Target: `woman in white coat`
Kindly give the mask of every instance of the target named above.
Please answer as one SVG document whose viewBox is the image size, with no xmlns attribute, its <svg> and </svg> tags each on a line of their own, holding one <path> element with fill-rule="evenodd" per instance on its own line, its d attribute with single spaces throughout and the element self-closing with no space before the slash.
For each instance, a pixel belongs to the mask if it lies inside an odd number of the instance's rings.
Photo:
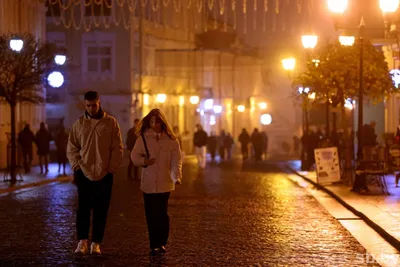
<svg viewBox="0 0 400 267">
<path fill-rule="evenodd" d="M 178 141 L 166 120 L 162 112 L 158 109 L 152 109 L 149 114 L 142 119 L 137 128 L 137 133 L 138 137 L 134 147 L 131 153 L 131 159 L 135 165 L 143 167 L 141 178 L 141 190 L 143 191 L 145 212 L 148 228 L 151 255 L 156 255 L 160 253 L 166 253 L 166 245 L 169 234 L 168 200 L 171 192 L 175 189 L 175 184 L 180 184 L 182 175 L 182 163 L 180 146 Z"/>
</svg>

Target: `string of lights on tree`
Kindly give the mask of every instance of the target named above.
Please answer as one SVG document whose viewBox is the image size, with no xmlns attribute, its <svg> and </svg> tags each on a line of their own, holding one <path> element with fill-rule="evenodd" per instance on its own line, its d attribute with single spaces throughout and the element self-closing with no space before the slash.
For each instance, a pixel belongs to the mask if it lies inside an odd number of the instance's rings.
<svg viewBox="0 0 400 267">
<path fill-rule="evenodd" d="M 310 14 L 314 8 L 314 0 L 47 0 L 48 15 L 56 25 L 62 25 L 66 28 L 82 29 L 89 31 L 94 28 L 106 28 L 123 26 L 126 30 L 132 27 L 138 27 L 138 23 L 132 23 L 134 18 L 142 13 L 145 20 L 144 26 L 148 28 L 147 22 L 155 22 L 156 27 L 194 29 L 199 30 L 222 29 L 226 31 L 230 28 L 247 33 L 250 29 L 254 30 L 273 31 L 279 29 L 284 30 L 288 27 L 282 19 L 286 16 L 290 16 L 302 14 Z M 211 25 L 203 21 L 212 21 Z"/>
</svg>

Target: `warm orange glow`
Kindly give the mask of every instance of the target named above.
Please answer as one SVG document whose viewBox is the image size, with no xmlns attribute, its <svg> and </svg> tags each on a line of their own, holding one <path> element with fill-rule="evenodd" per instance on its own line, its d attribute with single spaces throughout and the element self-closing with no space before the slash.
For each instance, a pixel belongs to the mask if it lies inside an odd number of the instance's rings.
<svg viewBox="0 0 400 267">
<path fill-rule="evenodd" d="M 339 43 L 340 41 L 341 45 L 346 46 L 351 46 L 353 45 L 355 41 L 355 37 L 353 36 L 340 36 L 339 39 Z"/>
<path fill-rule="evenodd" d="M 399 4 L 399 0 L 380 0 L 380 7 L 382 11 L 386 13 L 390 13 L 395 12 L 398 8 Z"/>
<path fill-rule="evenodd" d="M 296 62 L 295 58 L 286 58 L 281 61 L 284 69 L 288 71 L 293 71 L 295 67 Z"/>
<path fill-rule="evenodd" d="M 237 108 L 238 111 L 240 112 L 244 112 L 245 110 L 245 106 L 243 105 L 239 105 Z"/>
<path fill-rule="evenodd" d="M 198 104 L 199 102 L 199 97 L 197 96 L 191 96 L 190 99 L 190 103 L 193 104 Z"/>
<path fill-rule="evenodd" d="M 332 12 L 337 13 L 343 13 L 347 8 L 348 4 L 348 0 L 328 0 L 327 2 L 329 10 Z"/>
<path fill-rule="evenodd" d="M 258 104 L 260 109 L 264 110 L 267 109 L 267 103 L 263 102 L 261 102 Z"/>
<path fill-rule="evenodd" d="M 302 38 L 302 43 L 304 48 L 309 49 L 314 49 L 317 44 L 318 40 L 318 36 L 314 35 L 303 35 Z"/>
<path fill-rule="evenodd" d="M 164 103 L 165 102 L 167 97 L 166 94 L 157 94 L 156 99 L 156 101 L 160 103 Z"/>
</svg>

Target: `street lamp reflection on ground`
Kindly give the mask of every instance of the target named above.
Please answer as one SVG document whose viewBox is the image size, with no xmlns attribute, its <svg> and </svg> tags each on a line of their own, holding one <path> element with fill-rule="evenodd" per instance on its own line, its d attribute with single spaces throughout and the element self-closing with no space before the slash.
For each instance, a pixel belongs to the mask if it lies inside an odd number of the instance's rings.
<svg viewBox="0 0 400 267">
<path fill-rule="evenodd" d="M 12 39 L 9 41 L 9 45 L 11 49 L 12 50 L 16 52 L 20 52 L 22 50 L 24 42 L 22 41 L 24 40 L 18 39 Z"/>
<path fill-rule="evenodd" d="M 340 44 L 344 46 L 351 46 L 353 45 L 355 41 L 355 37 L 353 36 L 340 36 L 339 39 Z"/>
<path fill-rule="evenodd" d="M 316 47 L 318 40 L 318 36 L 314 35 L 303 35 L 302 38 L 302 43 L 304 48 L 308 49 L 312 49 Z"/>
<path fill-rule="evenodd" d="M 327 2 L 329 10 L 333 12 L 334 13 L 343 13 L 347 8 L 348 4 L 348 0 L 328 0 Z"/>
<path fill-rule="evenodd" d="M 386 13 L 390 13 L 394 12 L 398 9 L 400 1 L 400 0 L 380 0 L 380 7 L 382 11 Z"/>
</svg>

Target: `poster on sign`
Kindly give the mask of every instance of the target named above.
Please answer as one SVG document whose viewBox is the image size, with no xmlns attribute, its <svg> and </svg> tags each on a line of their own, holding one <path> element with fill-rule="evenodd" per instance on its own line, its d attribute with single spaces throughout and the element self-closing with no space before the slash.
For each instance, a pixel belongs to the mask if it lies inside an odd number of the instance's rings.
<svg viewBox="0 0 400 267">
<path fill-rule="evenodd" d="M 314 152 L 316 164 L 317 183 L 322 185 L 340 181 L 340 170 L 338 153 L 336 147 L 330 147 L 326 148 L 315 149 Z"/>
</svg>

